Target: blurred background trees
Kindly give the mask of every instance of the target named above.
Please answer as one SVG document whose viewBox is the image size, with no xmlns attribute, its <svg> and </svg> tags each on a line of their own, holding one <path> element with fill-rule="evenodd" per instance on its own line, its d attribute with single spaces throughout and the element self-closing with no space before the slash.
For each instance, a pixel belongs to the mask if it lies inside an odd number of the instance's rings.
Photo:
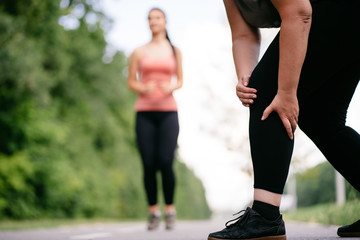
<svg viewBox="0 0 360 240">
<path fill-rule="evenodd" d="M 142 171 L 134 139 L 134 116 L 133 103 L 136 97 L 126 88 L 126 76 L 127 60 L 124 54 L 118 51 L 109 52 L 103 29 L 110 26 L 111 20 L 95 9 L 96 1 L 75 0 L 71 1 L 17 0 L 2 0 L 0 4 L 0 193 L 0 218 L 27 219 L 31 218 L 106 217 L 131 218 L 143 217 L 146 212 L 145 194 L 142 185 Z M 177 160 L 176 165 L 178 184 L 176 199 L 179 217 L 194 218 L 202 218 L 209 217 L 210 211 L 205 199 L 203 185 L 185 165 Z"/>
<path fill-rule="evenodd" d="M 308 169 L 304 172 L 296 175 L 296 183 L 297 199 L 298 207 L 306 207 L 315 205 L 319 204 L 330 203 L 336 203 L 335 173 L 334 169 L 328 161 L 321 163 L 314 167 Z M 346 200 L 351 201 L 360 199 L 360 193 L 357 191 L 346 181 L 345 187 L 346 191 Z"/>
</svg>

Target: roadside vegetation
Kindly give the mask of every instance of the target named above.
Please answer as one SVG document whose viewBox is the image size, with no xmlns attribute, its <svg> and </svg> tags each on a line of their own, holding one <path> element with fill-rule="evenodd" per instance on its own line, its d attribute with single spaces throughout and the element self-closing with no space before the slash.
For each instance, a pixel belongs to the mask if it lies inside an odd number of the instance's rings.
<svg viewBox="0 0 360 240">
<path fill-rule="evenodd" d="M 348 225 L 360 219 L 360 193 L 353 188 L 347 181 L 345 185 L 346 193 L 346 202 L 340 206 L 336 204 L 335 176 L 335 172 L 332 166 L 328 162 L 324 162 L 314 167 L 309 169 L 304 172 L 296 175 L 296 189 L 298 201 L 298 209 L 293 211 L 286 212 L 284 215 L 285 219 L 300 221 L 322 223 L 320 224 L 343 225 Z"/>
<path fill-rule="evenodd" d="M 346 204 L 339 206 L 334 203 L 321 204 L 309 207 L 300 208 L 295 211 L 286 212 L 284 215 L 285 220 L 289 220 L 309 222 L 313 222 L 322 224 L 337 225 L 341 226 L 342 225 L 347 225 L 352 223 L 360 219 L 360 200 L 347 201 Z"/>
</svg>

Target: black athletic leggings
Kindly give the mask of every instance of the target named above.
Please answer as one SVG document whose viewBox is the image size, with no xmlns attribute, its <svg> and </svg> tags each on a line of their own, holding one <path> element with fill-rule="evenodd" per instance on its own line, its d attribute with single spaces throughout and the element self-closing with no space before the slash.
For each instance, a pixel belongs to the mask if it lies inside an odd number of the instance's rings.
<svg viewBox="0 0 360 240">
<path fill-rule="evenodd" d="M 300 110 L 298 125 L 322 152 L 327 160 L 360 192 L 360 135 L 351 128 L 345 125 L 347 110 L 360 77 L 360 0 L 321 0 L 313 4 L 313 13 L 307 53 L 302 70 L 298 88 L 298 97 Z M 252 74 L 249 86 L 257 89 L 257 98 L 250 108 L 250 120 L 249 129 L 251 150 L 254 172 L 254 187 L 267 190 L 276 193 L 282 193 L 287 178 L 294 142 L 290 140 L 280 119 L 276 112 L 271 113 L 268 119 L 261 121 L 261 117 L 266 107 L 271 103 L 277 92 L 279 59 L 279 34 L 271 44 Z"/>
<path fill-rule="evenodd" d="M 175 184 L 175 178 L 172 164 L 173 166 L 174 155 L 177 144 L 177 140 L 179 131 L 178 117 L 177 112 L 171 111 L 173 112 L 139 111 L 136 116 L 136 130 L 137 142 L 143 165 L 144 178 L 144 182 L 148 203 L 151 206 L 157 204 L 157 181 L 156 174 L 159 169 L 162 177 L 162 186 L 166 204 L 173 204 Z"/>
</svg>

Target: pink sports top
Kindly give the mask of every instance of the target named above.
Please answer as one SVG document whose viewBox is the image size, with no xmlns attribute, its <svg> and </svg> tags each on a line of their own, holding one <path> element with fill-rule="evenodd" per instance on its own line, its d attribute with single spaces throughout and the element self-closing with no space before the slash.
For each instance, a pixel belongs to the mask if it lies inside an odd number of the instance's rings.
<svg viewBox="0 0 360 240">
<path fill-rule="evenodd" d="M 177 106 L 174 98 L 172 93 L 166 94 L 161 90 L 160 84 L 164 82 L 170 83 L 172 78 L 176 71 L 176 61 L 174 55 L 168 57 L 163 59 L 154 59 L 144 56 L 140 59 L 139 68 L 140 81 L 145 84 L 151 81 L 155 81 L 155 89 L 153 92 L 145 94 L 139 94 L 135 104 L 135 111 L 177 111 Z"/>
</svg>

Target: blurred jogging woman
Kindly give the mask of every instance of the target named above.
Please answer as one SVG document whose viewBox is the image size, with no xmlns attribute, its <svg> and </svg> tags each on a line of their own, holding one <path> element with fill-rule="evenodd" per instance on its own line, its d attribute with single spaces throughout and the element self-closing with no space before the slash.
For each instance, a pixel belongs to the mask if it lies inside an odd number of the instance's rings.
<svg viewBox="0 0 360 240">
<path fill-rule="evenodd" d="M 174 155 L 177 144 L 179 129 L 177 110 L 177 106 L 174 98 L 172 92 L 182 87 L 183 80 L 182 73 L 182 63 L 180 50 L 172 45 L 169 39 L 166 29 L 166 19 L 165 14 L 161 9 L 153 8 L 148 15 L 149 26 L 152 33 L 152 40 L 148 43 L 134 50 L 130 58 L 129 68 L 128 83 L 129 88 L 139 95 L 135 105 L 136 113 L 136 130 L 137 142 L 143 165 L 144 182 L 149 208 L 149 217 L 148 230 L 158 229 L 161 213 L 158 206 L 157 193 L 157 184 L 156 174 L 159 169 L 162 177 L 162 184 L 165 201 L 165 213 L 166 229 L 173 229 L 176 214 L 174 202 L 175 178 L 173 168 Z M 177 78 L 177 82 L 172 81 L 174 74 Z"/>
</svg>

